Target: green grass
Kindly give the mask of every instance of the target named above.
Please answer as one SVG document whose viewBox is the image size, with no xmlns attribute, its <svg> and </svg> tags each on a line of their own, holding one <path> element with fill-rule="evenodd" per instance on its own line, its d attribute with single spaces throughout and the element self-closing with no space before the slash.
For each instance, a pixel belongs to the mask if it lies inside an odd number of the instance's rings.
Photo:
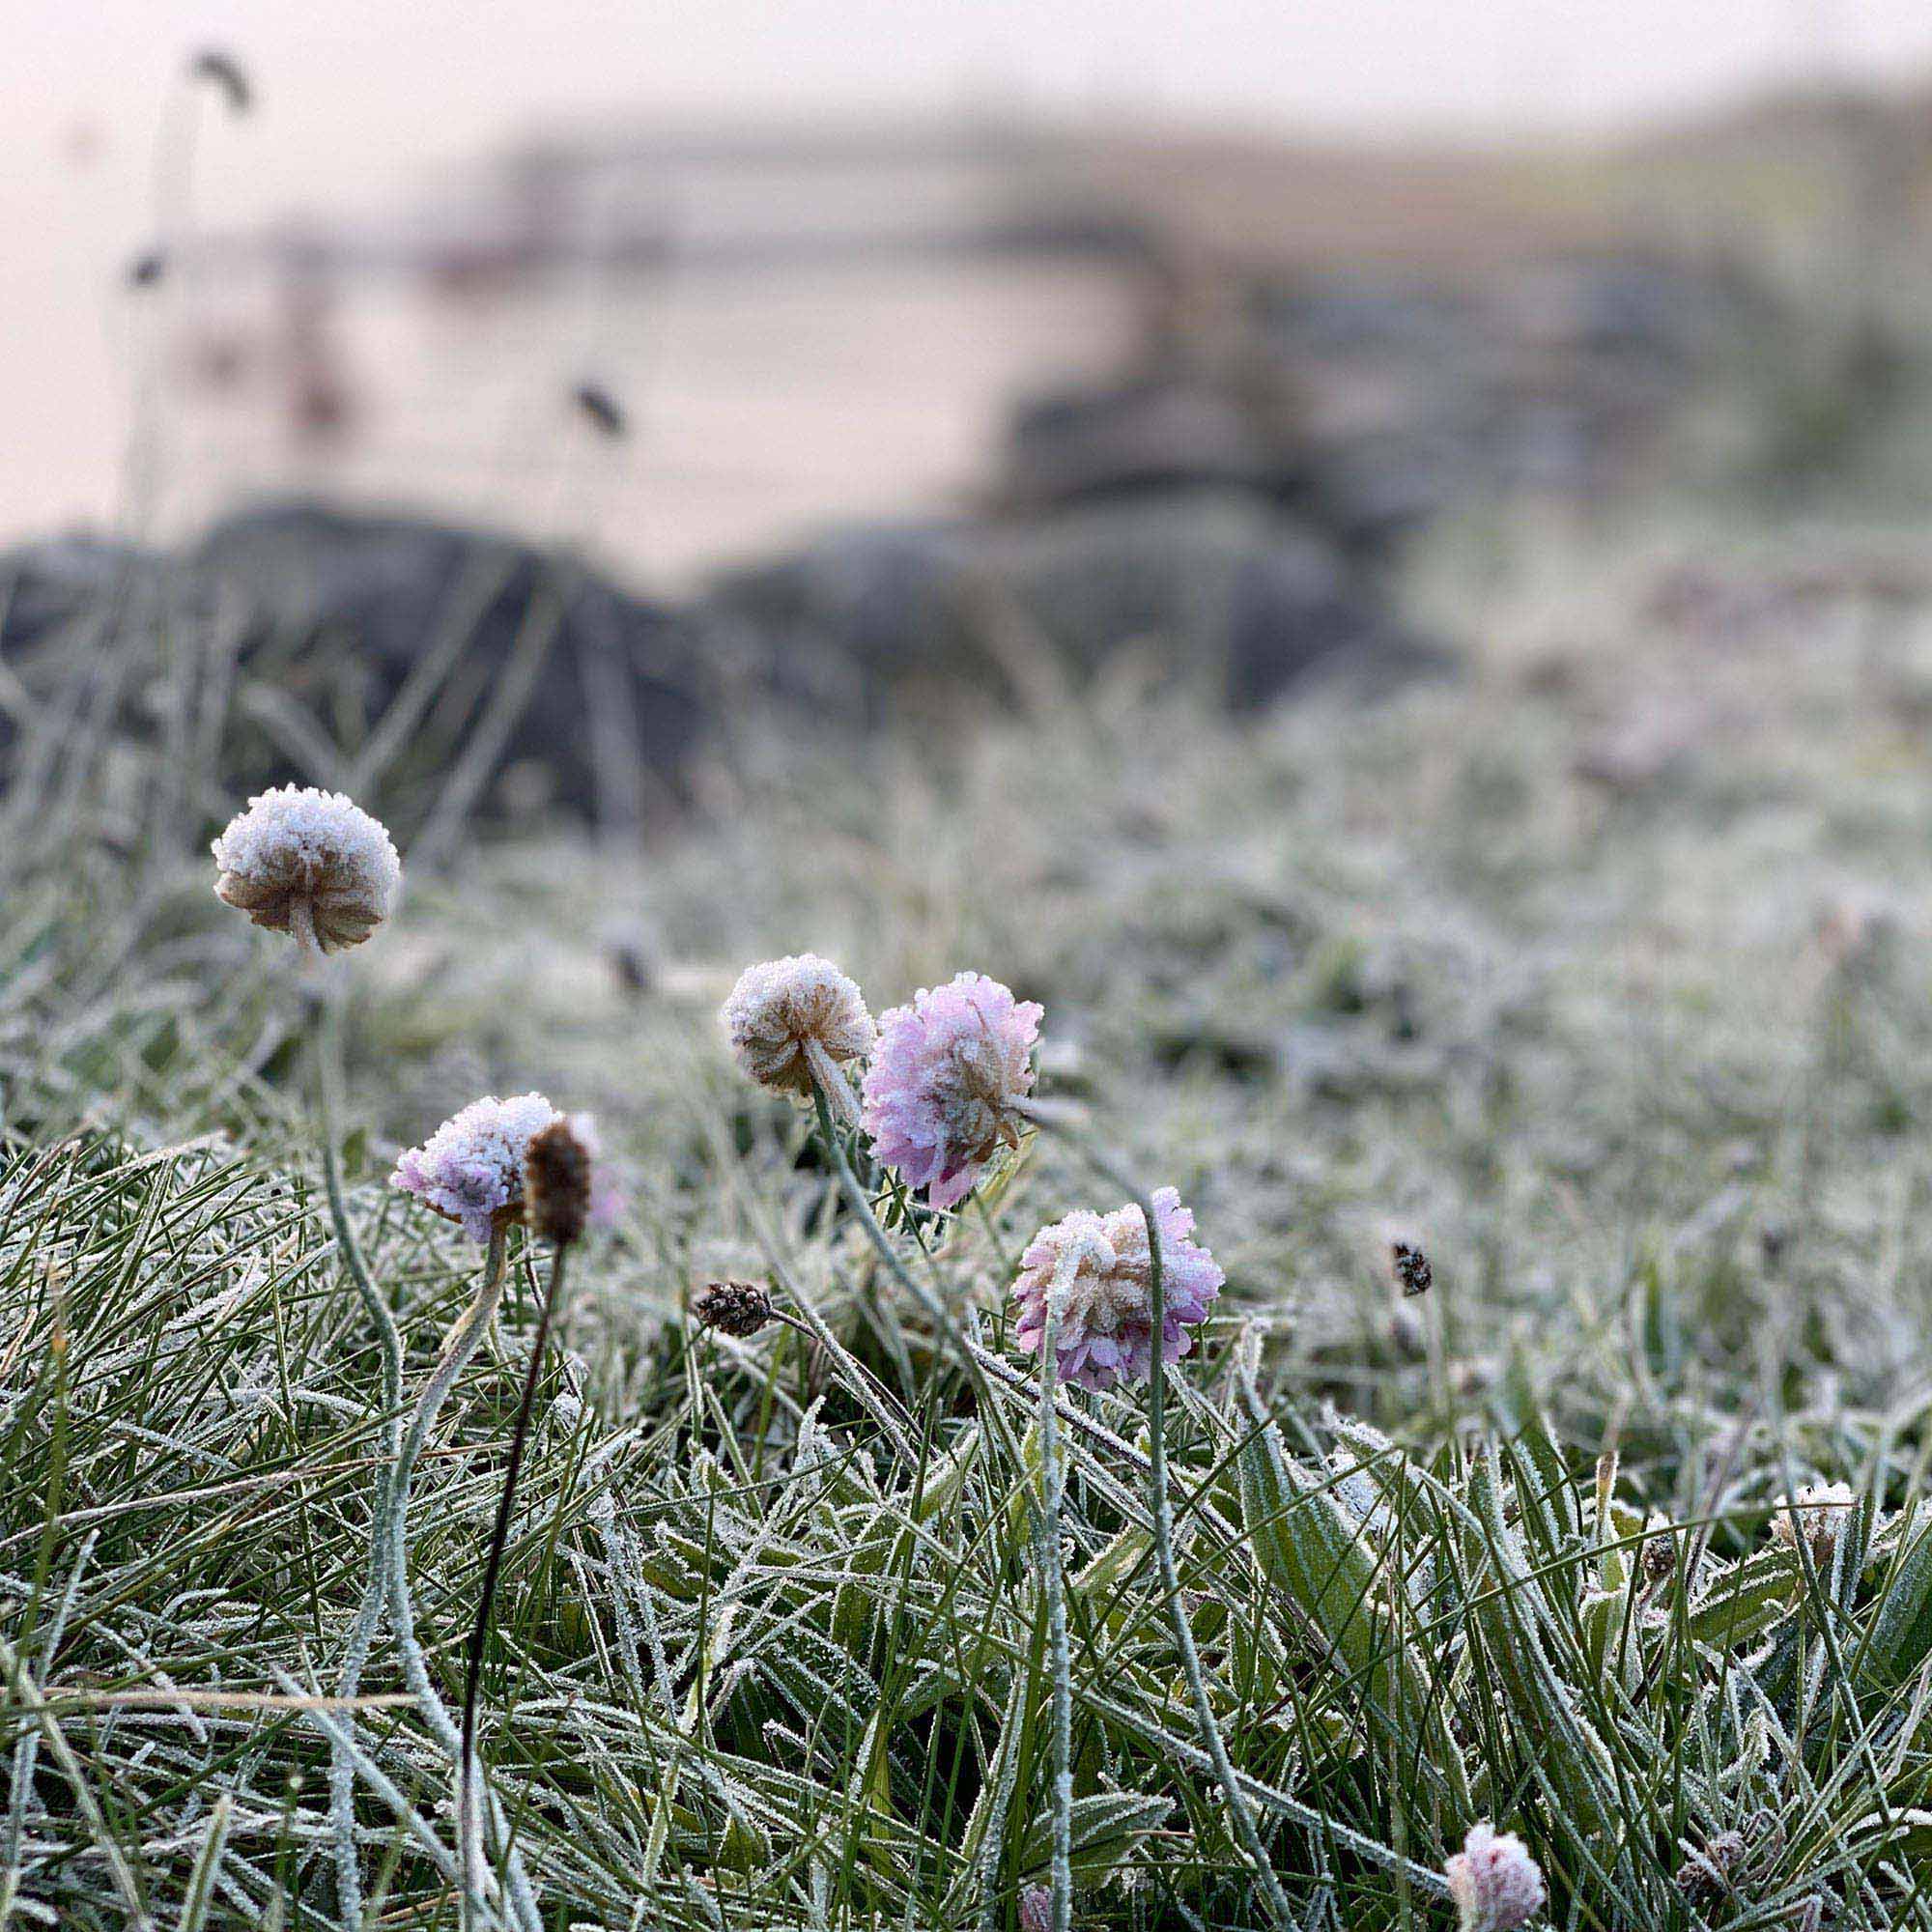
<svg viewBox="0 0 1932 1932">
<path fill-rule="evenodd" d="M 1716 638 L 1652 618 L 1653 549 L 1507 525 L 1443 542 L 1417 589 L 1472 647 L 1470 675 L 1367 710 L 1331 696 L 1240 729 L 1122 678 L 1081 707 L 1001 724 L 931 754 L 776 747 L 719 775 L 729 810 L 661 849 L 618 858 L 540 835 L 412 877 L 401 916 L 350 962 L 348 1215 L 407 1344 L 406 1403 L 475 1286 L 476 1252 L 383 1185 L 390 1153 L 477 1093 L 535 1087 L 599 1115 L 628 1189 L 620 1227 L 584 1250 L 540 1403 L 484 1681 L 483 1754 L 548 1926 L 1008 1926 L 1047 1867 L 1050 1671 L 1032 1525 L 1039 1483 L 1030 1378 L 991 1411 L 877 1263 L 797 1114 L 733 1076 L 710 1017 L 737 964 L 808 945 L 842 960 L 879 1007 L 967 964 L 1046 1003 L 1041 1091 L 1084 1099 L 1129 1172 L 1181 1189 L 1231 1281 L 1205 1348 L 1168 1380 L 1180 1583 L 1214 1718 L 1303 1926 L 1448 1927 L 1436 1872 L 1478 1816 L 1521 1833 L 1550 1883 L 1549 1922 L 1575 1928 L 1932 1924 L 1932 1508 L 1927 1508 L 1932 1041 L 1922 947 L 1932 859 L 1924 620 L 1849 591 Z M 0 857 L 0 1889 L 16 1924 L 336 1926 L 325 1711 L 262 1702 L 331 1690 L 363 1578 L 384 1421 L 378 1339 L 347 1279 L 323 1190 L 289 951 L 214 903 L 200 846 L 224 802 L 189 799 L 164 731 L 87 733 L 49 713 L 52 810 L 14 813 Z M 1065 1431 L 1078 1924 L 1251 1927 L 1264 1912 L 1201 1743 L 1150 1548 L 1143 1401 L 1074 1394 Z M 535 1308 L 531 1257 L 518 1257 L 503 1319 L 441 1415 L 411 1504 L 410 1587 L 425 1668 L 453 1706 Z M 453 1769 L 385 1632 L 355 1712 L 365 1925 L 452 1924 Z M 986 1205 L 902 1250 L 1000 1354 L 1012 1256 L 1038 1223 L 1107 1197 L 1065 1148 L 1042 1140 Z M 910 1414 L 913 1454 L 895 1458 L 836 1361 L 781 1324 L 741 1345 L 685 1324 L 690 1282 L 745 1273 L 810 1301 Z M 1820 1477 L 1849 1481 L 1862 1500 L 1835 1541 L 1790 1550 L 1769 1529 L 1777 1497 Z M 1385 1268 L 1393 1233 L 1428 1247 L 1436 1287 L 1401 1304 Z M 651 990 L 625 991 L 609 942 L 641 930 L 662 965 Z M 1674 762 L 1604 755 L 1650 730 L 1682 742 Z M 1783 555 L 1709 544 L 1756 580 Z"/>
</svg>

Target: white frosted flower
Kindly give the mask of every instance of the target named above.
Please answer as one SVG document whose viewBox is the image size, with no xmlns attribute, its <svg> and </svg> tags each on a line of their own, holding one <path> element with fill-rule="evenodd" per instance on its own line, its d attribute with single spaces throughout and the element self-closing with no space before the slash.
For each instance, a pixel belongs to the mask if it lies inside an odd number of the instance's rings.
<svg viewBox="0 0 1932 1932">
<path fill-rule="evenodd" d="M 443 1122 L 426 1142 L 401 1155 L 391 1178 L 392 1184 L 418 1197 L 436 1212 L 461 1225 L 478 1242 L 488 1241 L 493 1232 L 521 1220 L 525 1210 L 525 1167 L 532 1138 L 563 1118 L 544 1095 L 532 1092 L 503 1100 L 492 1095 L 475 1100 Z"/>
<path fill-rule="evenodd" d="M 824 958 L 806 952 L 753 965 L 744 970 L 719 1015 L 739 1066 L 755 1082 L 772 1090 L 810 1098 L 816 1083 L 848 1116 L 857 1111 L 840 1065 L 869 1053 L 877 1035 L 874 1023 L 856 982 Z"/>
<path fill-rule="evenodd" d="M 1515 1932 L 1541 1912 L 1547 1897 L 1542 1872 L 1519 1836 L 1497 1833 L 1485 1821 L 1469 1829 L 1462 1852 L 1449 1858 L 1444 1868 L 1459 1914 L 1460 1932 Z"/>
<path fill-rule="evenodd" d="M 218 869 L 215 894 L 265 928 L 288 932 L 327 952 L 362 944 L 387 916 L 401 880 L 401 862 L 385 829 L 345 795 L 286 785 L 255 796 L 211 846 Z"/>
<path fill-rule="evenodd" d="M 1830 1562 L 1835 1545 L 1847 1524 L 1857 1500 L 1854 1491 L 1842 1482 L 1803 1485 L 1794 1498 L 1782 1497 L 1770 1524 L 1773 1538 L 1779 1546 L 1795 1551 L 1801 1537 L 1808 1544 L 1815 1563 L 1823 1567 Z"/>
</svg>

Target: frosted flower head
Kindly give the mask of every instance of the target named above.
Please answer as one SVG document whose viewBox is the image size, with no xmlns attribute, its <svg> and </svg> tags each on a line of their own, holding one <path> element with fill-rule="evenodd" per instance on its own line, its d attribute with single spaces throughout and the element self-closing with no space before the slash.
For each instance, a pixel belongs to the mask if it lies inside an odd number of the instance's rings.
<svg viewBox="0 0 1932 1932">
<path fill-rule="evenodd" d="M 217 868 L 216 895 L 263 927 L 309 938 L 325 952 L 362 944 L 387 916 L 401 879 L 400 860 L 384 827 L 342 794 L 285 785 L 257 795 L 212 844 Z"/>
<path fill-rule="evenodd" d="M 1460 1917 L 1460 1932 L 1513 1932 L 1529 1922 L 1544 1906 L 1547 1895 L 1542 1873 L 1520 1839 L 1513 1833 L 1497 1833 L 1487 1822 L 1474 1825 L 1466 1835 L 1462 1852 L 1449 1858 L 1444 1868 Z"/>
<path fill-rule="evenodd" d="M 1848 1523 L 1857 1500 L 1854 1491 L 1842 1482 L 1803 1485 L 1794 1498 L 1782 1497 L 1770 1524 L 1773 1538 L 1779 1547 L 1796 1551 L 1801 1536 L 1808 1545 L 1815 1564 L 1829 1565 L 1836 1543 Z"/>
<path fill-rule="evenodd" d="M 1049 1886 L 1035 1884 L 1023 1889 L 1019 1897 L 1018 1919 L 1021 1932 L 1051 1932 L 1053 1896 Z"/>
<path fill-rule="evenodd" d="M 1025 1250 L 1013 1292 L 1018 1313 L 1015 1339 L 1021 1347 L 1037 1351 L 1043 1343 L 1049 1295 L 1062 1297 L 1056 1335 L 1056 1370 L 1060 1379 L 1095 1389 L 1147 1377 L 1152 1358 L 1150 1252 L 1146 1225 L 1138 1207 L 1129 1205 L 1104 1215 L 1082 1209 L 1039 1231 Z M 1209 1252 L 1190 1239 L 1196 1222 L 1171 1186 L 1151 1195 L 1163 1270 L 1163 1361 L 1179 1360 L 1193 1346 L 1190 1329 L 1202 1323 L 1226 1278 Z"/>
<path fill-rule="evenodd" d="M 836 1102 L 850 1111 L 849 1087 L 838 1067 L 870 1052 L 877 1032 L 857 983 L 823 957 L 808 952 L 753 965 L 744 970 L 719 1014 L 738 1065 L 753 1081 L 772 1090 L 810 1098 L 816 1080 Z"/>
<path fill-rule="evenodd" d="M 501 1100 L 494 1095 L 475 1100 L 443 1122 L 424 1144 L 402 1154 L 391 1177 L 392 1184 L 417 1197 L 436 1212 L 460 1224 L 474 1240 L 486 1242 L 493 1233 L 524 1218 L 526 1160 L 532 1138 L 563 1118 L 543 1094 L 531 1093 Z"/>
<path fill-rule="evenodd" d="M 1022 1122 L 1014 1107 L 1034 1087 L 1032 1053 L 1044 1009 L 1037 1003 L 1015 1001 L 1009 987 L 973 972 L 964 972 L 943 986 L 919 991 L 911 1005 L 893 1009 L 881 1020 L 878 1048 L 864 1082 L 864 1123 L 881 1163 L 898 1170 L 908 1186 L 924 1189 L 933 1208 L 952 1208 L 968 1194 L 1002 1145 L 1018 1146 Z"/>
</svg>

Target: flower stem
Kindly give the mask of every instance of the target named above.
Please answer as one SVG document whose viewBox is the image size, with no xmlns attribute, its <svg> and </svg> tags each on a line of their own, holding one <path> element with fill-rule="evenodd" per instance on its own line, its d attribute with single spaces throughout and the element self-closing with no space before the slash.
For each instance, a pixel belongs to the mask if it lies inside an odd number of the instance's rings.
<svg viewBox="0 0 1932 1932">
<path fill-rule="evenodd" d="M 1249 1859 L 1271 1918 L 1286 1932 L 1299 1932 L 1293 1912 L 1263 1846 L 1251 1807 L 1238 1782 L 1210 1702 L 1180 1588 L 1174 1552 L 1165 1433 L 1164 1267 L 1158 1220 L 1149 1198 L 1076 1124 L 1078 1117 L 1064 1108 L 1030 1104 L 1025 1111 L 1038 1124 L 1064 1134 L 1100 1177 L 1125 1193 L 1144 1220 L 1149 1243 L 1149 1298 L 1152 1344 L 1149 1374 L 1149 1500 L 1157 1568 L 1175 1639 L 1189 1690 L 1202 1743 L 1222 1787 L 1232 1822 Z"/>
<path fill-rule="evenodd" d="M 479 1772 L 475 1754 L 475 1722 L 481 1669 L 535 1398 L 550 1330 L 564 1293 L 567 1247 L 559 1244 L 554 1251 L 549 1292 L 540 1310 L 512 1435 L 507 1467 L 487 1558 L 476 1620 L 469 1642 L 462 1718 L 459 1779 L 459 1809 L 466 1895 L 473 1889 L 471 1865 L 477 1833 L 471 1832 L 472 1783 Z"/>
<path fill-rule="evenodd" d="M 913 1275 L 895 1253 L 838 1142 L 833 1122 L 832 1107 L 821 1084 L 814 1083 L 813 1097 L 820 1138 L 845 1199 L 895 1283 L 923 1310 L 962 1363 L 980 1409 L 1004 1445 L 1017 1459 L 1017 1452 L 977 1353 L 974 1342 L 962 1332 L 942 1297 Z"/>
<path fill-rule="evenodd" d="M 460 1737 L 436 1694 L 414 1636 L 414 1618 L 408 1586 L 408 1499 L 413 1469 L 442 1406 L 482 1341 L 499 1302 L 507 1271 L 505 1231 L 497 1227 L 491 1233 L 482 1277 L 476 1295 L 446 1336 L 440 1357 L 415 1403 L 397 1459 L 387 1522 L 386 1592 L 406 1667 L 429 1721 L 455 1757 L 461 1767 Z M 481 1901 L 470 1889 L 472 1869 L 466 1861 L 464 1908 L 467 1917 Z M 458 1833 L 469 1833 L 469 1817 L 459 1817 Z"/>
<path fill-rule="evenodd" d="M 1053 1680 L 1051 1736 L 1053 1781 L 1052 1794 L 1051 1932 L 1071 1932 L 1071 1663 L 1067 1632 L 1061 1545 L 1064 1480 L 1060 1453 L 1055 1393 L 1059 1322 L 1082 1254 L 1076 1245 L 1063 1256 L 1047 1293 L 1040 1350 L 1038 1427 L 1040 1432 L 1043 1502 L 1039 1531 L 1041 1580 L 1047 1604 L 1049 1662 Z"/>
<path fill-rule="evenodd" d="M 330 1820 L 334 1837 L 338 1913 L 346 1924 L 356 1924 L 361 1917 L 360 1871 L 354 1814 L 355 1720 L 353 1706 L 383 1612 L 394 1470 L 402 1440 L 401 1390 L 404 1350 L 395 1319 L 373 1277 L 347 1212 L 339 1157 L 342 1012 L 339 988 L 324 989 L 311 1030 L 316 1094 L 320 1116 L 325 1185 L 339 1254 L 376 1332 L 381 1353 L 384 1461 L 377 1473 L 371 1512 L 371 1544 L 363 1592 L 345 1648 L 336 1691 L 344 1703 L 341 1735 L 330 1735 Z"/>
</svg>

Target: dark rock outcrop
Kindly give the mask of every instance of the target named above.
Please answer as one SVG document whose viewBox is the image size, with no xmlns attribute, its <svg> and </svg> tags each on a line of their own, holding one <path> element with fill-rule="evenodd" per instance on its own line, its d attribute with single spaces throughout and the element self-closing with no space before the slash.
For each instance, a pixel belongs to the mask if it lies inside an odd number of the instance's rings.
<svg viewBox="0 0 1932 1932">
<path fill-rule="evenodd" d="M 1167 675 L 1198 682 L 1237 710 L 1268 703 L 1319 669 L 1381 682 L 1447 661 L 1394 619 L 1321 536 L 1242 494 L 1192 490 L 1080 505 L 1046 516 L 983 525 L 928 525 L 835 532 L 781 561 L 737 572 L 721 581 L 705 608 L 707 624 L 761 639 L 773 688 L 830 700 L 873 718 L 922 686 L 1025 686 L 1028 655 L 1044 656 L 1047 674 L 1078 683 L 1127 646 L 1144 651 Z"/>
<path fill-rule="evenodd" d="M 417 810 L 429 810 L 428 790 L 466 763 L 478 775 L 475 805 L 523 807 L 550 800 L 611 823 L 633 820 L 677 798 L 718 709 L 705 650 L 688 624 L 669 610 L 634 597 L 582 561 L 506 537 L 418 518 L 302 503 L 270 505 L 227 519 L 208 534 L 193 564 L 246 596 L 263 620 L 248 656 L 258 669 L 273 665 L 282 696 L 322 721 L 346 753 L 378 742 Z"/>
</svg>

